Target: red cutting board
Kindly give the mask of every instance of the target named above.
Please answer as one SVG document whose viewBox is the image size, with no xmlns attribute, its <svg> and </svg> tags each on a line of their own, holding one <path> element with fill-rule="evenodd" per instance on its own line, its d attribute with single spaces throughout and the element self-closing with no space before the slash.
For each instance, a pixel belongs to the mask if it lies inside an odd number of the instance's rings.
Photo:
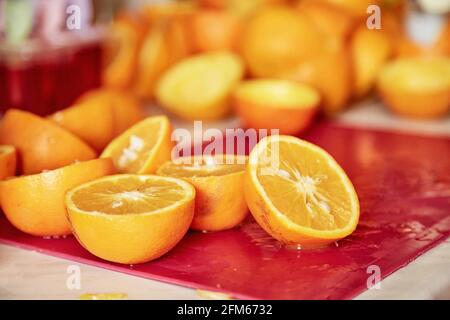
<svg viewBox="0 0 450 320">
<path fill-rule="evenodd" d="M 331 153 L 347 172 L 354 184 L 361 201 L 361 218 L 357 230 L 349 237 L 326 249 L 299 251 L 283 247 L 269 236 L 250 218 L 240 227 L 229 231 L 205 234 L 190 232 L 174 250 L 158 260 L 141 265 L 127 266 L 110 263 L 98 259 L 87 252 L 72 238 L 47 240 L 26 235 L 14 229 L 4 218 L 0 218 L 0 241 L 9 244 L 141 277 L 159 280 L 195 288 L 226 292 L 238 298 L 287 299 L 349 299 L 367 289 L 368 265 L 378 265 L 383 278 L 395 271 L 447 238 L 450 233 L 450 138 L 431 138 L 337 127 L 327 124 L 320 124 L 309 131 L 304 138 L 321 146 Z"/>
</svg>

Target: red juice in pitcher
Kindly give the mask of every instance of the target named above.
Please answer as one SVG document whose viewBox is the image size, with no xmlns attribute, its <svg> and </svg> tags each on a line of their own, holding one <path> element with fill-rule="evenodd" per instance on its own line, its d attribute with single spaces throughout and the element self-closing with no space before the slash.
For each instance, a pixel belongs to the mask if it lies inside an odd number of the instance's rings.
<svg viewBox="0 0 450 320">
<path fill-rule="evenodd" d="M 82 93 L 100 86 L 102 59 L 102 42 L 98 39 L 71 41 L 69 45 L 51 46 L 39 41 L 28 42 L 17 47 L 0 46 L 0 111 L 3 112 L 10 108 L 17 108 L 29 111 L 41 115 L 47 115 L 57 110 L 70 106 Z"/>
</svg>

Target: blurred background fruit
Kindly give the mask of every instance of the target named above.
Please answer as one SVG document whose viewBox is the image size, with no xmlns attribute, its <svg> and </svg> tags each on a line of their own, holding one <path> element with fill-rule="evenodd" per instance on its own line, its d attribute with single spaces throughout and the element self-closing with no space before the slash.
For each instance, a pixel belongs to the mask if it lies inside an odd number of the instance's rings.
<svg viewBox="0 0 450 320">
<path fill-rule="evenodd" d="M 249 80 L 241 83 L 234 92 L 233 96 L 234 106 L 237 114 L 242 120 L 245 127 L 259 129 L 279 129 L 280 134 L 297 134 L 305 129 L 312 124 L 314 117 L 318 110 L 320 101 L 320 95 L 314 88 L 285 80 L 278 80 L 261 79 L 257 80 Z"/>
<path fill-rule="evenodd" d="M 220 10 L 207 10 L 203 9 L 198 11 L 193 15 L 191 23 L 191 39 L 193 47 L 196 52 L 201 52 L 219 50 L 235 50 L 238 44 L 238 40 L 241 30 L 241 22 L 238 17 L 232 14 L 228 11 Z"/>
<path fill-rule="evenodd" d="M 417 118 L 435 118 L 443 116 L 449 112 L 450 106 L 450 58 L 444 57 L 435 58 L 431 57 L 425 57 L 421 58 L 405 58 L 390 63 L 383 68 L 378 79 L 378 89 L 381 97 L 385 102 L 387 106 L 397 113 L 405 116 Z"/>
<path fill-rule="evenodd" d="M 188 119 L 197 120 L 211 120 L 218 119 L 227 115 L 230 110 L 230 102 L 229 100 L 231 92 L 243 75 L 243 66 L 240 57 L 230 52 L 222 51 L 195 55 L 180 62 L 169 69 L 163 76 L 157 87 L 157 98 L 159 103 L 165 108 L 177 116 Z"/>
<path fill-rule="evenodd" d="M 251 75 L 258 77 L 276 77 L 282 75 L 296 67 L 304 61 L 311 59 L 321 52 L 324 47 L 322 35 L 313 24 L 306 15 L 292 8 L 280 6 L 273 6 L 260 9 L 248 22 L 243 35 L 241 46 L 241 52 L 249 68 Z"/>
<path fill-rule="evenodd" d="M 393 44 L 389 36 L 383 30 L 369 30 L 363 25 L 356 30 L 355 30 L 351 39 L 350 46 L 351 56 L 353 64 L 354 79 L 354 93 L 356 97 L 362 97 L 368 94 L 371 89 L 372 89 L 379 71 L 393 53 Z"/>
<path fill-rule="evenodd" d="M 16 174 L 16 170 L 17 154 L 15 147 L 8 145 L 0 145 L 0 180 L 2 180 L 8 177 L 14 176 Z"/>
</svg>

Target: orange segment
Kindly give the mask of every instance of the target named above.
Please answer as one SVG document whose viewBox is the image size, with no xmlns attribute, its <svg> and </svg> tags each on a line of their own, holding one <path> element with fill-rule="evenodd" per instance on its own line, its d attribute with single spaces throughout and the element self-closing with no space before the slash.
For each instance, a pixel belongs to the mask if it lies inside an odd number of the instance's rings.
<svg viewBox="0 0 450 320">
<path fill-rule="evenodd" d="M 97 159 L 78 163 L 58 169 L 41 173 L 35 175 L 23 176 L 2 181 L 0 184 L 0 197 L 2 200 L 2 207 L 8 220 L 17 228 L 26 233 L 38 236 L 55 236 L 66 235 L 71 233 L 64 202 L 65 193 L 72 188 L 88 181 L 107 175 L 115 173 L 115 169 L 111 159 Z"/>
<path fill-rule="evenodd" d="M 66 204 L 74 234 L 82 245 L 91 253 L 103 259 L 115 262 L 129 264 L 142 263 L 159 257 L 174 247 L 182 238 L 189 228 L 194 212 L 195 189 L 188 183 L 183 180 L 149 175 L 116 175 L 99 179 L 82 185 L 68 192 L 66 196 Z"/>
<path fill-rule="evenodd" d="M 382 69 L 378 78 L 378 90 L 384 102 L 395 112 L 401 115 L 417 118 L 435 118 L 445 116 L 450 111 L 450 58 L 444 57 L 431 57 L 425 58 L 403 58 L 390 63 Z"/>
<path fill-rule="evenodd" d="M 279 129 L 281 134 L 295 134 L 305 129 L 311 124 L 319 106 L 320 96 L 318 92 L 312 87 L 285 80 L 266 80 L 251 80 L 243 82 L 237 87 L 234 93 L 234 105 L 237 113 L 243 121 L 246 126 L 257 129 Z"/>
<path fill-rule="evenodd" d="M 101 151 L 110 141 L 113 138 L 114 122 L 111 106 L 107 104 L 103 104 L 84 102 L 57 112 L 50 116 L 48 119 L 71 132 L 81 138 L 96 150 Z"/>
<path fill-rule="evenodd" d="M 16 171 L 16 165 L 17 157 L 16 150 L 13 146 L 7 145 L 0 145 L 0 180 L 2 180 L 8 177 L 13 176 L 15 175 Z"/>
<path fill-rule="evenodd" d="M 157 172 L 160 175 L 181 178 L 192 184 L 196 190 L 196 198 L 195 213 L 191 228 L 197 230 L 216 231 L 228 229 L 232 228 L 239 224 L 246 217 L 248 210 L 243 193 L 243 182 L 246 160 L 246 156 L 222 155 L 208 156 L 185 157 L 177 159 L 173 162 L 167 162 L 160 167 Z"/>
<path fill-rule="evenodd" d="M 157 116 L 145 119 L 135 125 L 113 140 L 105 149 L 100 157 L 111 157 L 120 172 L 129 173 L 153 173 L 159 165 L 170 159 L 172 147 L 170 124 L 168 118 L 164 116 Z"/>
<path fill-rule="evenodd" d="M 16 147 L 20 155 L 19 170 L 25 174 L 31 174 L 38 173 L 44 170 L 52 170 L 72 163 L 77 160 L 89 160 L 95 158 L 96 154 L 94 150 L 76 136 L 55 124 L 45 119 L 39 117 L 31 113 L 14 109 L 10 109 L 4 116 L 0 125 L 0 143 L 12 145 Z"/>
<path fill-rule="evenodd" d="M 245 192 L 246 199 L 253 216 L 263 229 L 281 242 L 309 247 L 320 246 L 333 242 L 349 235 L 355 230 L 359 217 L 359 205 L 358 198 L 352 184 L 342 169 L 326 151 L 308 142 L 289 136 L 271 136 L 262 139 L 252 151 L 249 160 L 246 177 Z"/>
</svg>

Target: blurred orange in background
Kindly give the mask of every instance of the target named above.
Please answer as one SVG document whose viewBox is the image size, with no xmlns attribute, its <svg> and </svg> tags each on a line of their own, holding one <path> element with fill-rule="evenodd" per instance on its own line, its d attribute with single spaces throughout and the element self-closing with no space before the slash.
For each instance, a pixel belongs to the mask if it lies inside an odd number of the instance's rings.
<svg viewBox="0 0 450 320">
<path fill-rule="evenodd" d="M 278 77 L 288 72 L 306 60 L 311 59 L 321 52 L 324 47 L 323 38 L 321 34 L 307 17 L 307 16 L 292 8 L 281 6 L 269 6 L 261 9 L 247 22 L 243 36 L 241 46 L 241 52 L 248 66 L 251 75 L 258 77 Z"/>
<path fill-rule="evenodd" d="M 244 122 L 245 126 L 257 129 L 279 129 L 281 134 L 296 134 L 304 130 L 312 123 L 319 106 L 320 100 L 320 96 L 318 92 L 311 87 L 294 82 L 283 80 L 265 80 L 250 80 L 242 82 L 236 89 L 233 95 L 234 106 L 237 114 Z"/>
<path fill-rule="evenodd" d="M 421 57 L 417 58 L 403 58 L 390 63 L 383 67 L 378 80 L 378 90 L 382 99 L 394 112 L 405 116 L 424 119 L 441 117 L 446 115 L 450 109 L 450 61 L 448 58 L 436 57 Z"/>
<path fill-rule="evenodd" d="M 381 30 L 370 30 L 361 24 L 353 34 L 350 43 L 351 58 L 353 62 L 354 80 L 354 89 L 356 97 L 362 97 L 369 93 L 375 82 L 379 70 L 383 66 L 393 53 L 393 44 L 391 39 L 387 33 Z"/>
<path fill-rule="evenodd" d="M 237 47 L 239 34 L 241 31 L 241 22 L 239 18 L 228 11 L 222 10 L 210 10 L 200 9 L 193 15 L 191 23 L 191 40 L 194 51 L 199 52 L 218 50 L 235 50 Z"/>
</svg>

